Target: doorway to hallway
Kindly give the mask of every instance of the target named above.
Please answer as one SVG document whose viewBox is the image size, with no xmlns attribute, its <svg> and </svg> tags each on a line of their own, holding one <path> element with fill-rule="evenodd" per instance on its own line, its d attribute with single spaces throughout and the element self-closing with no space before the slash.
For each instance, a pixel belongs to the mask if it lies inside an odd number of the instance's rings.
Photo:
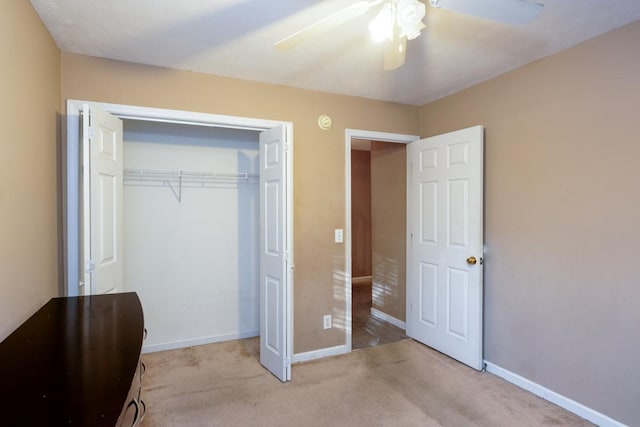
<svg viewBox="0 0 640 427">
<path fill-rule="evenodd" d="M 404 239 L 406 224 L 406 146 L 402 144 L 353 138 L 351 142 L 351 258 L 352 285 L 351 290 L 352 349 L 371 347 L 408 338 L 404 332 L 406 263 Z"/>
</svg>

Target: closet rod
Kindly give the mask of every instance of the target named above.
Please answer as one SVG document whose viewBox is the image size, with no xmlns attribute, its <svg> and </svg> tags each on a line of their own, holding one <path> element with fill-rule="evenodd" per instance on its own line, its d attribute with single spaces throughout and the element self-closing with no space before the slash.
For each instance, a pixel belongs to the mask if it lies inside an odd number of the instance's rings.
<svg viewBox="0 0 640 427">
<path fill-rule="evenodd" d="M 173 178 L 175 179 L 181 177 L 194 179 L 198 178 L 203 179 L 245 179 L 258 177 L 258 174 L 238 173 L 230 173 L 212 172 L 194 171 L 172 170 L 148 169 L 138 169 L 126 168 L 123 170 L 125 177 L 137 177 L 160 178 Z"/>
<path fill-rule="evenodd" d="M 216 181 L 229 183 L 240 180 L 248 180 L 251 178 L 256 178 L 260 175 L 255 174 L 241 173 L 227 173 L 177 170 L 143 169 L 124 168 L 123 171 L 125 181 L 128 179 L 135 182 L 149 180 L 147 181 L 161 183 L 169 188 L 179 203 L 182 201 L 182 194 L 183 184 L 196 182 L 200 182 L 203 187 L 207 184 L 214 184 Z M 177 189 L 171 184 L 177 182 Z"/>
</svg>

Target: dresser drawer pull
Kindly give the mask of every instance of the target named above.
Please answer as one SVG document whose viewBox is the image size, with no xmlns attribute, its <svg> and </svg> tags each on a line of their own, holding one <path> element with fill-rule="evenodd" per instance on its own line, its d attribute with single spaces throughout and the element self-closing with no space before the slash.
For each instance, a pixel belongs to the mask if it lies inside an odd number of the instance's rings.
<svg viewBox="0 0 640 427">
<path fill-rule="evenodd" d="M 143 341 L 146 340 L 148 332 L 146 327 L 145 329 L 144 327 L 143 334 Z"/>
<path fill-rule="evenodd" d="M 140 399 L 140 405 L 142 406 L 142 410 L 140 420 L 140 422 L 141 424 L 145 416 L 146 412 L 146 405 L 143 400 Z"/>
<path fill-rule="evenodd" d="M 135 413 L 131 426 L 132 427 L 136 426 L 137 422 L 138 424 L 139 411 L 139 407 L 138 402 L 134 399 L 132 399 L 130 403 L 127 406 L 127 413 L 132 404 L 135 408 Z"/>
</svg>

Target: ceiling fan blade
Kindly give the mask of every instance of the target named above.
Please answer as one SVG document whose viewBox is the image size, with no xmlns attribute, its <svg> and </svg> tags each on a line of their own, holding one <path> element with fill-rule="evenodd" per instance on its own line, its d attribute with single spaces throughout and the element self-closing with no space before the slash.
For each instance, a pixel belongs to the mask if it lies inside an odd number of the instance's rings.
<svg viewBox="0 0 640 427">
<path fill-rule="evenodd" d="M 365 1 L 361 1 L 338 11 L 288 36 L 275 43 L 275 47 L 280 50 L 284 50 L 289 49 L 305 41 L 312 39 L 328 32 L 334 28 L 368 12 L 370 8 L 380 3 L 383 0 L 376 0 L 369 2 Z"/>
<path fill-rule="evenodd" d="M 389 71 L 397 69 L 405 63 L 407 36 L 399 37 L 399 31 L 396 31 L 396 35 L 395 35 L 393 40 L 389 41 L 386 46 L 384 58 L 384 70 Z"/>
<path fill-rule="evenodd" d="M 543 4 L 530 2 L 526 0 L 430 0 L 431 5 L 456 12 L 477 17 L 509 24 L 519 25 L 528 23 L 537 18 L 541 12 L 544 6 Z"/>
</svg>

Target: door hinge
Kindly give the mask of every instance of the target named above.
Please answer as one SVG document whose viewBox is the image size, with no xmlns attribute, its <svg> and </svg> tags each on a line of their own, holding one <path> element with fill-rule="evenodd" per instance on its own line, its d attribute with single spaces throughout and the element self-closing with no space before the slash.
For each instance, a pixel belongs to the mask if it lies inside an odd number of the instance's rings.
<svg viewBox="0 0 640 427">
<path fill-rule="evenodd" d="M 284 252 L 284 260 L 285 262 L 288 266 L 290 270 L 294 270 L 294 264 L 290 261 L 292 261 L 292 257 L 291 252 Z"/>
<path fill-rule="evenodd" d="M 94 129 L 92 127 L 88 127 L 88 138 L 92 140 L 94 137 Z"/>
<path fill-rule="evenodd" d="M 286 358 L 284 359 L 285 365 L 285 367 L 290 367 L 291 365 L 291 360 L 290 358 Z"/>
<path fill-rule="evenodd" d="M 285 263 L 289 268 L 289 270 L 293 271 L 294 267 L 293 263 L 291 261 L 293 257 L 291 256 L 291 252 L 284 252 L 283 257 L 282 255 L 283 260 Z"/>
<path fill-rule="evenodd" d="M 87 261 L 86 264 L 86 268 L 85 272 L 88 273 L 90 273 L 94 271 L 95 269 L 95 264 L 91 261 Z"/>
</svg>

